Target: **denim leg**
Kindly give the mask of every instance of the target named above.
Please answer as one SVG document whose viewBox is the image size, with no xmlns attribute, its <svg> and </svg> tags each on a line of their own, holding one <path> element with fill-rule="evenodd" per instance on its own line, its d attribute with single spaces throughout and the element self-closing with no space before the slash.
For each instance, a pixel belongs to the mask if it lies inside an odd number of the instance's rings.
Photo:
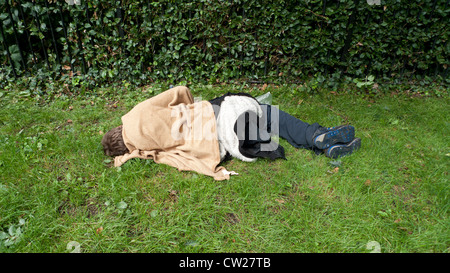
<svg viewBox="0 0 450 273">
<path fill-rule="evenodd" d="M 316 130 L 321 126 L 317 123 L 310 124 L 294 117 L 287 113 L 273 106 L 265 104 L 260 104 L 263 111 L 263 118 L 266 118 L 267 131 L 271 133 L 271 135 L 278 133 L 279 136 L 289 142 L 293 146 L 297 148 L 303 148 L 316 150 L 313 143 L 313 135 Z"/>
</svg>

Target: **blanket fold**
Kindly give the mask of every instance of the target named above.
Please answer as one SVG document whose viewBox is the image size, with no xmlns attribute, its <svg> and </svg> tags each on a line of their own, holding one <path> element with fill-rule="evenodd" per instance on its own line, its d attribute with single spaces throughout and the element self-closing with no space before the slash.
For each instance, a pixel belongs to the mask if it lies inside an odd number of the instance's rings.
<svg viewBox="0 0 450 273">
<path fill-rule="evenodd" d="M 188 88 L 183 86 L 177 86 L 138 104 L 129 112 L 122 117 L 123 128 L 122 133 L 125 144 L 130 152 L 124 155 L 115 157 L 114 162 L 115 167 L 120 166 L 128 160 L 133 158 L 152 159 L 157 163 L 166 164 L 175 167 L 181 171 L 194 171 L 211 176 L 216 180 L 222 180 L 229 179 L 229 173 L 223 166 L 218 166 L 220 162 L 219 144 L 217 135 L 215 115 L 211 104 L 207 101 L 195 102 Z"/>
</svg>

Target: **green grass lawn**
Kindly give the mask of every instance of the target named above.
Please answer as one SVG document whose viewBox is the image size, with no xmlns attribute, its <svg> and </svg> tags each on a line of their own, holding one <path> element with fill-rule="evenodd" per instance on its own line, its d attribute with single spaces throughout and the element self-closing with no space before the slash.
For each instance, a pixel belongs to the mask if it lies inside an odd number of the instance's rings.
<svg viewBox="0 0 450 273">
<path fill-rule="evenodd" d="M 141 101 L 164 90 L 156 87 L 113 95 L 114 89 L 98 90 L 95 95 L 69 97 L 64 95 L 50 101 L 34 98 L 19 98 L 6 92 L 19 93 L 20 90 L 5 91 L 0 99 L 0 252 L 69 252 L 77 249 L 83 252 L 371 252 L 370 241 L 384 252 L 448 252 L 450 244 L 448 212 L 450 144 L 449 98 L 413 98 L 405 95 L 369 97 L 345 93 L 300 94 L 297 88 L 287 86 L 267 89 L 247 88 L 242 89 L 256 96 L 269 91 L 273 94 L 273 104 L 307 122 L 330 126 L 349 123 L 355 126 L 357 136 L 362 139 L 362 149 L 350 156 L 336 160 L 314 155 L 311 151 L 293 148 L 285 140 L 279 140 L 286 150 L 287 160 L 259 160 L 252 164 L 234 159 L 223 164 L 227 169 L 240 173 L 227 181 L 215 181 L 209 177 L 192 172 L 180 172 L 168 166 L 155 164 L 150 160 L 133 159 L 119 168 L 112 167 L 111 159 L 104 155 L 100 143 L 103 133 L 120 124 L 120 117 Z M 190 87 L 195 96 L 210 99 L 229 91 L 240 91 L 235 86 L 210 87 Z"/>
</svg>

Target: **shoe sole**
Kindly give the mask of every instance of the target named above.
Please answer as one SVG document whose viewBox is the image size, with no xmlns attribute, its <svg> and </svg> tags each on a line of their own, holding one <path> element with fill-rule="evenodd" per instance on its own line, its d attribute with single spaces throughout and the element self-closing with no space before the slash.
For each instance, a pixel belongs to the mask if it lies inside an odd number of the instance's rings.
<svg viewBox="0 0 450 273">
<path fill-rule="evenodd" d="M 353 126 L 347 125 L 340 125 L 342 126 L 338 126 L 331 130 L 327 132 L 316 137 L 314 141 L 315 146 L 320 149 L 326 149 L 337 143 L 348 143 L 352 141 L 354 139 L 355 135 L 355 129 Z"/>
<path fill-rule="evenodd" d="M 341 144 L 335 145 L 331 147 L 326 151 L 326 155 L 329 157 L 334 159 L 352 154 L 356 150 L 360 149 L 361 145 L 361 139 L 359 138 L 355 138 L 354 140 L 347 144 Z"/>
</svg>

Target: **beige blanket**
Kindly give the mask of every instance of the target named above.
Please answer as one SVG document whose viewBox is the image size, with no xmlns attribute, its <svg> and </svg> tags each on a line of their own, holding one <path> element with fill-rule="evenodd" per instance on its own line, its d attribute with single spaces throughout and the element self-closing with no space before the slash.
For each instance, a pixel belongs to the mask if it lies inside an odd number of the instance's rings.
<svg viewBox="0 0 450 273">
<path fill-rule="evenodd" d="M 224 167 L 218 166 L 220 162 L 219 146 L 216 129 L 215 116 L 212 106 L 208 101 L 194 102 L 192 95 L 187 87 L 180 86 L 168 90 L 136 105 L 132 110 L 122 117 L 123 127 L 122 133 L 125 144 L 130 152 L 124 155 L 115 157 L 114 166 L 120 166 L 128 160 L 132 158 L 152 159 L 157 163 L 162 163 L 175 167 L 179 170 L 195 171 L 212 177 L 216 180 L 229 179 L 229 173 Z"/>
</svg>

